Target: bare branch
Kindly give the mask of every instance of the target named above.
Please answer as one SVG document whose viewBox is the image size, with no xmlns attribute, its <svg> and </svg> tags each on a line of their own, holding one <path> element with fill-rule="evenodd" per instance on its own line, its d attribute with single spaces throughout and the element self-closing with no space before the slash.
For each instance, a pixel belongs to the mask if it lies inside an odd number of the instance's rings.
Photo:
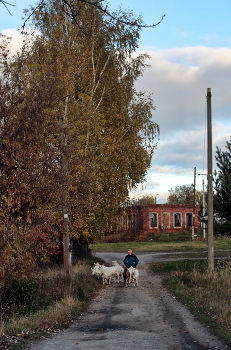
<svg viewBox="0 0 231 350">
<path fill-rule="evenodd" d="M 13 6 L 14 7 L 17 5 L 14 5 L 3 0 L 0 0 L 0 1 L 5 7 L 11 16 L 12 16 L 12 15 L 7 6 L 8 5 L 9 6 Z"/>
<path fill-rule="evenodd" d="M 114 20 L 120 23 L 127 25 L 136 26 L 139 28 L 152 28 L 160 24 L 163 20 L 166 15 L 164 14 L 159 22 L 155 24 L 149 25 L 144 25 L 138 24 L 135 20 L 134 22 L 126 21 L 120 19 L 111 14 L 107 9 L 107 5 L 105 8 L 103 8 L 97 4 L 102 1 L 94 2 L 93 3 L 87 0 L 78 0 L 94 6 L 102 12 Z"/>
<path fill-rule="evenodd" d="M 77 1 L 82 2 L 90 5 L 93 6 L 110 18 L 122 24 L 133 26 L 140 28 L 153 28 L 161 23 L 166 15 L 164 14 L 161 19 L 157 23 L 150 25 L 140 24 L 136 21 L 132 22 L 123 20 L 117 17 L 110 12 L 108 10 L 107 6 L 103 8 L 100 4 L 105 0 L 100 0 L 92 2 L 93 1 L 87 0 L 79 0 Z M 83 29 L 80 25 L 77 20 L 78 13 L 76 13 L 69 0 L 62 0 L 64 12 L 69 15 L 74 22 L 83 33 L 86 34 Z M 26 18 L 22 27 L 24 29 L 26 23 L 33 14 L 38 8 L 42 6 L 45 0 L 41 0 L 39 4 L 35 7 L 31 14 Z M 70 10 L 70 14 L 65 11 L 65 5 L 68 6 L 69 10 Z M 0 2 L 5 2 L 4 0 L 0 0 Z"/>
<path fill-rule="evenodd" d="M 76 17 L 77 17 L 79 13 L 76 13 L 72 7 L 68 0 L 62 0 L 63 4 L 63 10 L 68 16 L 72 17 L 71 18 L 78 27 L 82 33 L 86 35 L 87 34 L 79 24 L 76 19 Z M 65 5 L 69 8 L 71 12 L 71 16 L 69 14 L 65 9 Z"/>
<path fill-rule="evenodd" d="M 36 10 L 42 6 L 45 0 L 41 0 L 39 4 L 35 7 L 31 13 L 26 19 L 23 24 L 22 29 L 23 30 L 24 30 L 26 23 L 35 12 Z"/>
</svg>

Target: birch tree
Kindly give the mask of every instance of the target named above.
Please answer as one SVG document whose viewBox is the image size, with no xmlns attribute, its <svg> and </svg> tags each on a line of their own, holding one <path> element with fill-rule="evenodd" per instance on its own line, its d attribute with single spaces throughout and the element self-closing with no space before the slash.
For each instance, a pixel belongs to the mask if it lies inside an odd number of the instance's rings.
<svg viewBox="0 0 231 350">
<path fill-rule="evenodd" d="M 1 80 L 3 87 L 1 114 L 5 132 L 1 133 L 4 174 L 12 168 L 11 180 L 17 190 L 7 193 L 8 180 L 6 175 L 3 196 L 6 192 L 7 204 L 12 198 L 16 211 L 22 207 L 22 198 L 30 199 L 28 207 L 23 206 L 23 215 L 18 215 L 16 222 L 18 231 L 22 226 L 28 232 L 33 228 L 38 238 L 47 233 L 47 248 L 46 255 L 56 246 L 61 230 L 61 220 L 63 181 L 67 190 L 68 208 L 70 219 L 70 233 L 76 240 L 89 242 L 104 232 L 105 227 L 113 220 L 119 207 L 126 202 L 130 189 L 143 180 L 151 161 L 159 131 L 158 125 L 152 120 L 153 101 L 151 96 L 142 91 L 136 91 L 135 84 L 146 67 L 147 54 L 135 54 L 138 43 L 140 28 L 112 20 L 105 20 L 105 15 L 89 4 L 75 0 L 72 5 L 78 13 L 80 28 L 68 17 L 68 7 L 63 11 L 62 1 L 43 1 L 43 6 L 35 10 L 31 19 L 36 33 L 18 56 L 10 62 L 3 55 L 5 80 Z M 138 21 L 131 13 L 122 13 L 123 20 Z M 4 206 L 4 213 L 12 217 L 10 204 Z M 66 173 L 64 180 L 61 161 L 65 155 Z M 34 250 L 29 244 L 28 252 Z M 60 138 L 60 132 L 64 138 L 64 143 Z"/>
</svg>

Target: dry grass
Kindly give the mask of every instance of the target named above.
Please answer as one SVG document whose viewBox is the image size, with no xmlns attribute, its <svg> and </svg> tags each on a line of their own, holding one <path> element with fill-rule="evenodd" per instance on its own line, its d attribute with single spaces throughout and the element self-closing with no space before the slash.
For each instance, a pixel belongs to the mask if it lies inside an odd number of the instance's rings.
<svg viewBox="0 0 231 350">
<path fill-rule="evenodd" d="M 164 286 L 170 291 L 182 302 L 187 305 L 196 316 L 200 322 L 211 328 L 212 332 L 217 335 L 225 341 L 227 345 L 231 346 L 231 265 L 230 258 L 224 260 L 216 261 L 214 272 L 208 272 L 206 261 L 198 260 L 184 260 L 172 262 L 166 262 L 161 264 L 152 264 L 153 271 L 164 272 L 168 272 L 168 276 L 164 280 Z"/>
<path fill-rule="evenodd" d="M 90 268 L 93 264 L 94 260 L 89 260 L 76 264 L 72 269 L 70 276 L 65 276 L 63 270 L 58 268 L 48 269 L 39 273 L 36 278 L 37 288 L 35 292 L 31 293 L 31 299 L 29 304 L 34 305 L 35 309 L 31 312 L 27 312 L 27 308 L 22 304 L 22 295 L 20 294 L 20 303 L 15 305 L 10 305 L 12 312 L 11 317 L 1 317 L 0 322 L 0 334 L 2 334 L 2 338 L 0 338 L 0 345 L 13 336 L 18 338 L 27 336 L 29 338 L 36 337 L 42 332 L 48 333 L 68 326 L 73 319 L 77 317 L 91 300 L 94 295 L 101 287 L 100 281 L 93 277 Z M 1 308 L 4 309 L 3 303 Z M 14 349 L 12 346 L 8 348 Z M 7 309 L 7 304 L 4 308 Z"/>
<path fill-rule="evenodd" d="M 18 318 L 14 318 L 10 320 L 7 324 L 5 324 L 3 332 L 7 334 L 15 335 L 23 333 L 26 334 L 35 332 L 42 329 L 47 331 L 52 330 L 56 328 L 60 328 L 68 323 L 66 321 L 70 321 L 79 309 L 80 311 L 84 303 L 71 297 L 67 297 L 61 301 L 56 303 L 45 310 L 41 310 L 34 314 Z"/>
<path fill-rule="evenodd" d="M 195 300 L 201 304 L 208 314 L 213 316 L 217 321 L 226 324 L 227 328 L 231 331 L 231 263 L 229 262 L 224 267 L 220 268 L 218 267 L 213 273 L 209 272 L 201 272 L 195 269 L 193 271 L 191 277 L 192 288 Z"/>
</svg>

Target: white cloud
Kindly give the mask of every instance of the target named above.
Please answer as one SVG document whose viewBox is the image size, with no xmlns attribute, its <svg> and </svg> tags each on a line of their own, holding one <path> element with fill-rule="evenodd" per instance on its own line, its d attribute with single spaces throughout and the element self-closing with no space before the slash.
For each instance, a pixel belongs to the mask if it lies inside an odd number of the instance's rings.
<svg viewBox="0 0 231 350">
<path fill-rule="evenodd" d="M 143 185 L 143 190 L 136 191 L 134 195 L 152 194 L 159 193 L 159 200 L 166 200 L 168 193 L 168 189 L 180 184 L 188 184 L 193 182 L 193 168 L 197 167 L 197 173 L 206 173 L 207 161 L 207 104 L 206 100 L 207 88 L 211 88 L 212 96 L 213 151 L 214 155 L 217 146 L 223 149 L 231 134 L 231 124 L 230 120 L 231 114 L 230 84 L 231 78 L 231 48 L 212 48 L 201 46 L 161 50 L 155 49 L 147 51 L 151 57 L 149 63 L 151 67 L 146 70 L 143 77 L 137 84 L 137 89 L 143 89 L 153 94 L 154 103 L 157 109 L 153 114 L 153 119 L 160 125 L 160 139 L 158 148 L 153 156 L 152 165 L 147 176 L 147 183 Z M 199 177 L 198 183 L 202 181 Z M 216 166 L 214 158 L 214 167 Z"/>
<path fill-rule="evenodd" d="M 4 29 L 1 34 L 11 38 L 10 45 L 10 47 L 11 53 L 15 54 L 20 51 L 20 50 L 23 45 L 23 36 L 20 32 L 19 30 L 15 29 Z"/>
<path fill-rule="evenodd" d="M 151 167 L 148 172 L 146 183 L 138 186 L 136 191 L 131 191 L 131 197 L 148 194 L 154 196 L 158 194 L 158 202 L 166 201 L 169 189 L 177 185 L 193 183 L 193 168 L 197 167 L 197 173 L 206 173 L 207 161 L 206 150 L 207 146 L 206 115 L 206 98 L 207 88 L 211 88 L 212 94 L 213 147 L 214 154 L 217 146 L 223 150 L 231 134 L 231 124 L 230 120 L 231 114 L 230 84 L 231 78 L 231 48 L 212 48 L 200 46 L 161 50 L 147 47 L 151 59 L 147 63 L 151 65 L 137 84 L 137 89 L 143 89 L 153 94 L 154 103 L 157 109 L 153 114 L 153 119 L 160 125 L 160 139 L 158 148 L 154 154 Z M 22 48 L 23 38 L 18 30 L 6 29 L 1 34 L 12 37 L 11 50 L 14 54 Z M 214 167 L 216 166 L 214 158 Z"/>
</svg>

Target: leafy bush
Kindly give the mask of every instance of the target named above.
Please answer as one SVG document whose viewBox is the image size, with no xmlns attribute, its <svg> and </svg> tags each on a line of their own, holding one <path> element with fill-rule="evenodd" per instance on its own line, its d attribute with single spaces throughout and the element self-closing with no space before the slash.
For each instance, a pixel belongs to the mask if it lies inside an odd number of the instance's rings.
<svg viewBox="0 0 231 350">
<path fill-rule="evenodd" d="M 230 222 L 226 221 L 226 222 L 219 223 L 214 221 L 214 233 L 217 237 L 218 235 L 227 236 L 231 236 L 231 226 Z"/>
<path fill-rule="evenodd" d="M 86 302 L 90 299 L 92 294 L 99 288 L 100 281 L 96 279 L 92 276 L 90 268 L 87 264 L 82 262 L 73 267 L 72 272 L 70 276 L 66 276 L 61 269 L 55 268 L 42 271 L 40 276 L 23 278 L 13 281 L 4 291 L 2 288 L 1 302 L 2 308 L 1 317 L 4 322 L 8 322 L 13 317 L 27 316 L 35 313 L 41 310 L 45 310 L 56 303 L 61 302 L 67 298 L 72 298 L 81 302 Z"/>
<path fill-rule="evenodd" d="M 181 241 L 188 241 L 190 240 L 192 235 L 191 232 L 187 231 L 183 231 L 173 232 L 161 231 L 163 232 L 155 233 L 154 233 L 152 237 L 153 241 L 160 242 L 164 242 Z"/>
<path fill-rule="evenodd" d="M 36 298 L 38 287 L 38 283 L 34 277 L 30 277 L 26 278 L 22 278 L 18 280 L 13 280 L 10 286 L 6 290 L 4 294 L 2 303 L 5 304 L 5 308 L 8 310 L 8 314 L 11 313 L 24 315 L 29 313 L 35 311 L 37 305 L 33 302 Z"/>
</svg>

